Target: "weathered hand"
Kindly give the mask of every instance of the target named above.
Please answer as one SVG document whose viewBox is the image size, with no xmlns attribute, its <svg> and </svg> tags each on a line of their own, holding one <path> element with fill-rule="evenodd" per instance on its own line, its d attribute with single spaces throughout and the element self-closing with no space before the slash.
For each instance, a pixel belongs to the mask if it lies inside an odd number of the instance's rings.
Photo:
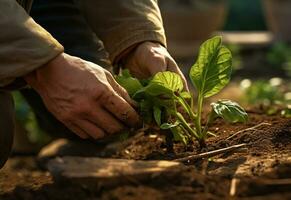
<svg viewBox="0 0 291 200">
<path fill-rule="evenodd" d="M 65 54 L 62 54 L 44 66 L 38 69 L 24 78 L 40 95 L 49 111 L 59 120 L 71 130 L 82 138 L 86 138 L 91 137 L 95 139 L 101 138 L 108 134 L 117 133 L 123 129 L 125 125 L 134 126 L 139 123 L 139 117 L 131 105 L 131 100 L 126 91 L 119 85 L 115 81 L 110 72 L 93 63 L 85 61 L 79 58 L 70 56 Z"/>
<path fill-rule="evenodd" d="M 136 48 L 129 53 L 129 55 L 126 55 L 122 62 L 125 68 L 129 69 L 132 74 L 136 77 L 141 79 L 150 77 L 150 76 L 154 75 L 159 72 L 164 71 L 171 71 L 176 73 L 180 75 L 184 82 L 187 91 L 188 89 L 187 82 L 183 74 L 177 65 L 175 61 L 170 55 L 165 47 L 158 43 L 150 42 L 144 42 L 139 44 Z"/>
</svg>

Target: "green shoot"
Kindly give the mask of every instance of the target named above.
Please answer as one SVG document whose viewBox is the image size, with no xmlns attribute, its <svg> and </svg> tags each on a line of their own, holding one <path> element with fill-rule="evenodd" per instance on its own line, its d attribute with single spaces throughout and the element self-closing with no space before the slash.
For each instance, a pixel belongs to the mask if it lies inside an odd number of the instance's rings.
<svg viewBox="0 0 291 200">
<path fill-rule="evenodd" d="M 215 37 L 208 40 L 201 45 L 198 58 L 196 62 L 192 67 L 189 75 L 192 82 L 197 91 L 197 104 L 194 112 L 193 95 L 188 92 L 184 91 L 183 81 L 179 75 L 172 72 L 158 72 L 152 79 L 143 82 L 131 76 L 127 70 L 123 70 L 125 71 L 115 79 L 126 89 L 134 100 L 139 103 L 140 112 L 143 117 L 145 123 L 155 122 L 162 129 L 168 129 L 172 131 L 175 139 L 181 141 L 186 144 L 190 141 L 197 140 L 201 147 L 206 146 L 205 141 L 208 135 L 214 135 L 208 131 L 211 124 L 217 117 L 221 117 L 228 122 L 232 123 L 241 122 L 246 122 L 248 118 L 247 113 L 236 103 L 229 100 L 221 100 L 211 104 L 212 110 L 208 116 L 207 122 L 205 126 L 202 125 L 202 118 L 203 104 L 205 99 L 216 94 L 227 85 L 230 79 L 232 58 L 229 50 L 221 44 L 221 37 Z M 178 111 L 183 110 L 184 115 Z"/>
</svg>

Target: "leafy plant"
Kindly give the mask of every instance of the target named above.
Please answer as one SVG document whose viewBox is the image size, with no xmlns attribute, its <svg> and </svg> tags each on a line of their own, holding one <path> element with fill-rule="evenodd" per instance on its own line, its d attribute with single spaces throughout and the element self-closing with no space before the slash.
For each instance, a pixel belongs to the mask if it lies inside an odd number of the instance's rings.
<svg viewBox="0 0 291 200">
<path fill-rule="evenodd" d="M 279 86 L 281 83 L 278 82 L 279 81 L 282 80 L 277 78 L 275 79 L 274 78 L 270 80 L 258 80 L 253 82 L 248 79 L 243 80 L 241 83 L 242 88 L 244 92 L 243 100 L 247 102 L 245 103 L 252 104 L 262 104 L 267 106 L 275 104 L 278 102 L 282 102 L 284 98 L 284 93 L 280 90 Z M 272 80 L 278 80 L 277 83 L 279 84 L 272 84 Z"/>
<path fill-rule="evenodd" d="M 291 118 L 291 106 L 289 106 L 287 107 L 281 111 L 281 115 L 284 117 L 289 118 Z"/>
<path fill-rule="evenodd" d="M 280 78 L 275 77 L 268 80 L 258 80 L 253 82 L 249 79 L 245 79 L 241 82 L 241 86 L 244 92 L 242 100 L 251 105 L 259 105 L 262 110 L 263 110 L 265 114 L 270 115 L 277 114 L 281 110 L 282 116 L 288 116 L 288 108 L 291 104 L 291 94 L 288 90 L 288 85 L 283 83 L 285 82 Z"/>
<path fill-rule="evenodd" d="M 284 69 L 287 75 L 287 76 L 291 77 L 291 49 L 290 45 L 287 44 L 282 42 L 278 42 L 273 45 L 267 55 L 267 58 L 268 62 L 274 66 L 279 67 Z"/>
<path fill-rule="evenodd" d="M 174 139 L 184 142 L 186 144 L 190 141 L 197 140 L 201 146 L 205 146 L 205 141 L 207 136 L 212 134 L 208 131 L 210 125 L 216 118 L 220 117 L 230 123 L 241 122 L 246 122 L 248 118 L 246 112 L 236 103 L 229 100 L 220 100 L 211 104 L 212 110 L 209 114 L 206 125 L 202 127 L 202 119 L 203 103 L 205 99 L 216 94 L 227 85 L 230 79 L 232 59 L 231 53 L 226 47 L 222 45 L 221 37 L 213 37 L 205 42 L 201 45 L 197 61 L 192 67 L 189 74 L 191 81 L 197 92 L 196 108 L 194 112 L 194 99 L 192 94 L 184 90 L 183 82 L 180 76 L 172 72 L 159 72 L 151 79 L 142 82 L 135 78 L 131 77 L 127 70 L 116 78 L 119 83 L 128 91 L 132 98 L 138 102 L 141 113 L 146 123 L 154 121 L 162 129 L 170 129 L 174 135 Z"/>
<path fill-rule="evenodd" d="M 270 64 L 277 65 L 281 65 L 285 63 L 286 62 L 291 61 L 291 47 L 289 46 L 285 43 L 281 42 L 276 42 L 271 48 L 267 55 L 267 59 Z"/>
</svg>

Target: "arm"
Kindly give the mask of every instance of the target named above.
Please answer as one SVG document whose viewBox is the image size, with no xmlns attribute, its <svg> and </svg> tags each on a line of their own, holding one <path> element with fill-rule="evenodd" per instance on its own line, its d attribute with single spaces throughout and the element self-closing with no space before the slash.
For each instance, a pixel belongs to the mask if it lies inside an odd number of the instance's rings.
<svg viewBox="0 0 291 200">
<path fill-rule="evenodd" d="M 0 28 L 1 32 L 0 37 L 0 87 L 2 87 L 12 83 L 17 78 L 25 75 L 45 64 L 63 52 L 63 47 L 46 31 L 36 23 L 33 20 L 17 2 L 13 0 L 0 0 Z"/>
<path fill-rule="evenodd" d="M 100 66 L 63 53 L 63 48 L 50 34 L 37 24 L 26 13 L 14 0 L 0 0 L 0 7 L 0 81 L 1 87 L 11 83 L 17 78 L 21 77 L 41 96 L 44 103 L 48 110 L 60 121 L 76 134 L 83 138 L 87 138 L 91 137 L 96 139 L 121 131 L 126 125 L 133 126 L 139 123 L 139 117 L 133 108 L 130 104 L 131 100 L 123 88 L 117 84 L 111 74 Z"/>
<path fill-rule="evenodd" d="M 186 80 L 173 58 L 171 57 L 166 48 L 166 40 L 160 12 L 157 2 L 157 0 L 97 0 L 76 0 L 80 5 L 91 27 L 104 43 L 106 49 L 113 64 L 120 64 L 124 67 L 129 69 L 133 75 L 139 78 L 146 78 L 153 75 L 158 72 L 168 70 L 180 74 L 187 88 Z"/>
<path fill-rule="evenodd" d="M 162 20 L 159 9 L 157 4 L 157 0 L 82 0 L 77 1 L 81 6 L 89 24 L 90 24 L 93 30 L 104 43 L 106 50 L 109 52 L 111 61 L 115 63 L 118 56 L 127 49 L 139 43 L 146 41 L 153 41 L 166 46 L 166 40 L 162 24 Z"/>
</svg>

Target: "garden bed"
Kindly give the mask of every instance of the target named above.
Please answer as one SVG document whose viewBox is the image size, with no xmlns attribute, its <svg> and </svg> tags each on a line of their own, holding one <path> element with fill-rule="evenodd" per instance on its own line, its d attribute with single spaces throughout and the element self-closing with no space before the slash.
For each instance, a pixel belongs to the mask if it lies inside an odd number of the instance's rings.
<svg viewBox="0 0 291 200">
<path fill-rule="evenodd" d="M 167 144 L 164 133 L 155 128 L 141 130 L 138 137 L 109 157 L 117 158 L 151 160 L 171 160 L 188 155 L 190 153 L 200 153 L 243 143 L 247 144 L 247 148 L 229 153 L 222 154 L 206 159 L 202 159 L 186 163 L 172 172 L 155 176 L 145 181 L 131 180 L 126 184 L 109 187 L 92 188 L 80 183 L 71 184 L 67 183 L 62 185 L 54 181 L 48 172 L 40 170 L 36 164 L 34 157 L 17 157 L 11 158 L 7 165 L 0 173 L 0 199 L 71 199 L 147 199 L 225 199 L 231 196 L 237 197 L 237 199 L 291 199 L 291 120 L 277 116 L 267 116 L 258 109 L 248 110 L 250 121 L 246 124 L 226 124 L 222 120 L 216 119 L 210 130 L 219 136 L 207 139 L 207 148 L 200 149 L 198 143 L 190 144 L 186 147 L 179 143 L 174 143 L 172 151 Z M 104 151 L 99 154 L 104 156 Z"/>
</svg>

